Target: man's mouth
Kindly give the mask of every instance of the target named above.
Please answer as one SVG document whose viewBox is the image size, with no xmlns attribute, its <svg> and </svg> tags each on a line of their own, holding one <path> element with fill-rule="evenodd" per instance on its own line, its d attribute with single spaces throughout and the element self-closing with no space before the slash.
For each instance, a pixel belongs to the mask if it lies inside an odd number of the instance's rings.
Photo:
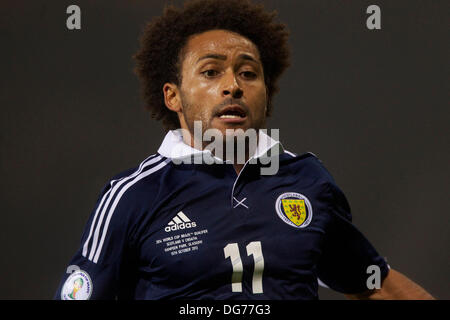
<svg viewBox="0 0 450 320">
<path fill-rule="evenodd" d="M 216 116 L 225 121 L 225 122 L 238 123 L 245 121 L 247 114 L 245 110 L 239 105 L 230 105 L 225 107 L 218 112 Z"/>
</svg>

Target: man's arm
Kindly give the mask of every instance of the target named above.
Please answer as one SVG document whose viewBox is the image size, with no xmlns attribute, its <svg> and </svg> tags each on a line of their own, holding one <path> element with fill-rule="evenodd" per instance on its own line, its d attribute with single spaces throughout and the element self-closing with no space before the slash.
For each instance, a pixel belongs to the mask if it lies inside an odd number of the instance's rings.
<svg viewBox="0 0 450 320">
<path fill-rule="evenodd" d="M 390 269 L 388 274 L 381 284 L 381 288 L 367 291 L 359 294 L 348 294 L 344 295 L 349 299 L 358 300 L 434 300 L 434 298 L 420 286 L 412 281 L 402 274 L 392 269 Z"/>
</svg>

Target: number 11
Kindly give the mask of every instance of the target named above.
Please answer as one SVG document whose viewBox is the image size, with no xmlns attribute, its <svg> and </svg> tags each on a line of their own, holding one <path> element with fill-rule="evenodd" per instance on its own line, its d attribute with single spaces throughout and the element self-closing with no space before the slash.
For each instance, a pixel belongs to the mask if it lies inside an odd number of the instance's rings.
<svg viewBox="0 0 450 320">
<path fill-rule="evenodd" d="M 262 252 L 261 241 L 255 241 L 250 243 L 246 246 L 247 254 L 248 256 L 253 255 L 254 261 L 254 269 L 252 283 L 252 290 L 254 294 L 263 293 L 262 280 L 262 276 L 264 268 L 264 260 Z M 232 265 L 233 270 L 232 279 L 232 292 L 242 292 L 242 280 L 243 268 L 242 261 L 240 256 L 238 244 L 236 243 L 229 243 L 224 249 L 225 258 L 230 258 Z"/>
</svg>

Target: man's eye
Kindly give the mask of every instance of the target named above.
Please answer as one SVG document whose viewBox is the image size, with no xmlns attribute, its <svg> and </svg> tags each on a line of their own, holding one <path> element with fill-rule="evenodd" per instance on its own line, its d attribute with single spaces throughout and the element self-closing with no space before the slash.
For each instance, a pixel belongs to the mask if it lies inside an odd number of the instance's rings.
<svg viewBox="0 0 450 320">
<path fill-rule="evenodd" d="M 256 77 L 256 73 L 249 71 L 245 71 L 240 74 L 243 75 L 244 78 L 251 79 L 255 79 Z"/>
<path fill-rule="evenodd" d="M 201 73 L 207 77 L 214 77 L 218 75 L 219 73 L 218 71 L 212 69 L 208 70 L 207 70 Z"/>
</svg>

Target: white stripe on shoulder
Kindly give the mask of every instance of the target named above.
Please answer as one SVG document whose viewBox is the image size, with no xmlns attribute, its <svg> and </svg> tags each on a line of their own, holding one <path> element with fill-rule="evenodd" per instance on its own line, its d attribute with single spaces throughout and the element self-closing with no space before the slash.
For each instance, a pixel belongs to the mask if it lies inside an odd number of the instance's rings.
<svg viewBox="0 0 450 320">
<path fill-rule="evenodd" d="M 148 160 L 156 158 L 157 156 L 162 157 L 158 154 L 154 154 L 148 157 L 140 163 L 139 167 L 132 173 L 134 174 L 137 172 L 142 171 L 144 165 L 146 165 Z M 120 179 L 111 180 L 110 183 L 111 186 L 118 181 L 120 181 L 129 177 L 131 176 L 129 175 L 119 178 Z"/>
<path fill-rule="evenodd" d="M 96 212 L 93 219 L 91 223 L 90 231 L 87 239 L 84 244 L 82 254 L 85 258 L 87 256 L 88 246 L 93 233 L 94 228 L 96 224 L 99 213 L 104 206 L 106 200 L 106 207 L 108 206 L 110 199 L 111 191 L 115 190 L 123 184 L 125 179 L 132 178 L 142 172 L 143 168 L 156 162 L 162 159 L 162 156 L 152 155 L 146 159 L 142 162 L 137 170 L 132 174 L 128 176 L 123 177 L 119 179 L 113 180 L 110 183 L 111 187 L 103 196 L 101 201 L 97 207 Z M 103 217 L 103 214 L 100 218 L 100 221 Z"/>
<path fill-rule="evenodd" d="M 99 207 L 100 216 L 93 235 L 92 245 L 88 259 L 92 260 L 96 249 L 98 244 L 98 240 L 100 233 L 100 229 L 103 223 L 105 214 L 110 203 L 111 203 L 112 199 L 116 197 L 117 190 L 127 183 L 129 181 L 133 179 L 137 176 L 146 168 L 161 160 L 163 158 L 160 156 L 156 156 L 158 157 L 153 158 L 145 163 L 145 164 L 140 166 L 138 170 L 137 170 L 131 175 L 124 178 L 119 181 L 114 185 L 112 185 L 111 191 L 109 195 L 105 200 L 105 204 L 101 208 Z"/>
<path fill-rule="evenodd" d="M 146 177 L 159 170 L 171 162 L 171 159 L 166 159 L 157 165 L 149 170 L 143 172 L 138 175 L 133 179 L 128 179 L 126 184 L 120 191 L 116 197 L 109 211 L 108 210 L 108 215 L 103 230 L 101 239 L 97 251 L 93 245 L 91 252 L 89 259 L 91 259 L 91 257 L 94 253 L 96 251 L 95 255 L 92 261 L 97 264 L 99 258 L 108 229 L 111 218 L 114 212 L 116 207 L 122 196 L 130 187 L 140 180 Z M 101 225 L 99 223 L 98 227 Z"/>
<path fill-rule="evenodd" d="M 284 152 L 293 157 L 296 157 L 297 155 L 287 150 L 284 150 Z"/>
</svg>

